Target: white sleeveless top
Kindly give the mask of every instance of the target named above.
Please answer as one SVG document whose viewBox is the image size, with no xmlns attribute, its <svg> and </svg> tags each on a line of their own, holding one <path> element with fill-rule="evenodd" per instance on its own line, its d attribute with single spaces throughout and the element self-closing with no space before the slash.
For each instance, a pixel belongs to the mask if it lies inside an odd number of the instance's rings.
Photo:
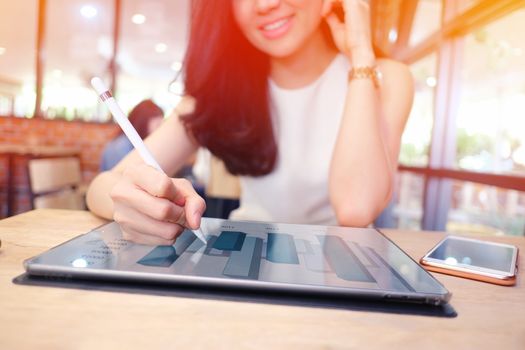
<svg viewBox="0 0 525 350">
<path fill-rule="evenodd" d="M 240 177 L 241 189 L 240 207 L 230 214 L 230 219 L 241 220 L 252 220 L 272 222 L 333 225 L 337 223 L 334 211 L 330 204 L 328 189 L 329 167 L 343 112 L 347 89 L 347 76 L 350 66 L 348 59 L 339 53 L 317 80 L 305 87 L 297 89 L 284 89 L 277 86 L 273 81 L 269 82 L 274 130 L 278 151 L 276 166 L 270 174 L 260 177 L 252 177 L 244 176 Z"/>
</svg>

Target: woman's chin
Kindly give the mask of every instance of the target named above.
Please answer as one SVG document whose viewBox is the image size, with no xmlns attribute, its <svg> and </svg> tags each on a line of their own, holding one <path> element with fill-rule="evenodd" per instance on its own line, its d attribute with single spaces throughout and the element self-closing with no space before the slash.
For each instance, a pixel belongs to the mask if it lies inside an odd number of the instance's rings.
<svg viewBox="0 0 525 350">
<path fill-rule="evenodd" d="M 283 44 L 278 44 L 266 45 L 258 48 L 265 53 L 271 58 L 279 59 L 283 59 L 292 56 L 297 50 L 298 49 L 294 46 L 287 43 L 281 43 Z"/>
</svg>

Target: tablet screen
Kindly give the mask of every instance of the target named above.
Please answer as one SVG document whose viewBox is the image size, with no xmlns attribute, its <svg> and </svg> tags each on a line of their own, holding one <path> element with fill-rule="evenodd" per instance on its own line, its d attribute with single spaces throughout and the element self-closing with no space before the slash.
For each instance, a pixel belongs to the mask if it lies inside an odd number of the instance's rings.
<svg viewBox="0 0 525 350">
<path fill-rule="evenodd" d="M 201 228 L 207 239 L 207 244 L 202 243 L 191 231 L 186 231 L 178 238 L 173 246 L 150 246 L 134 244 L 122 239 L 119 227 L 116 223 L 110 223 L 53 249 L 34 259 L 30 263 L 67 267 L 77 270 L 107 270 L 144 273 L 159 276 L 192 276 L 217 279 L 257 281 L 271 283 L 351 288 L 366 290 L 385 290 L 410 293 L 420 292 L 440 294 L 447 293 L 446 289 L 395 245 L 375 229 L 365 229 L 287 224 L 271 224 L 252 222 L 238 222 L 204 218 Z"/>
</svg>

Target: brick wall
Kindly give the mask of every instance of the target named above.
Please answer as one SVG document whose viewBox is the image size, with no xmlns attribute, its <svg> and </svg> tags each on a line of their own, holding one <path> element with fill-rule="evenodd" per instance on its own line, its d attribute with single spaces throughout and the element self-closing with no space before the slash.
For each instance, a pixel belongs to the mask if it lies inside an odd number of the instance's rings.
<svg viewBox="0 0 525 350">
<path fill-rule="evenodd" d="M 60 120 L 41 120 L 20 118 L 0 117 L 0 144 L 39 146 L 56 146 L 80 150 L 82 172 L 84 181 L 91 181 L 98 172 L 100 157 L 105 144 L 110 140 L 117 131 L 118 126 L 111 124 L 102 124 L 78 122 L 69 122 Z M 28 195 L 26 165 L 25 161 L 16 161 L 14 172 L 16 198 L 15 213 L 23 212 L 31 208 Z M 0 183 L 2 187 L 0 194 L 1 211 L 0 216 L 4 213 L 5 199 L 5 187 L 6 163 L 3 157 L 0 161 Z"/>
</svg>

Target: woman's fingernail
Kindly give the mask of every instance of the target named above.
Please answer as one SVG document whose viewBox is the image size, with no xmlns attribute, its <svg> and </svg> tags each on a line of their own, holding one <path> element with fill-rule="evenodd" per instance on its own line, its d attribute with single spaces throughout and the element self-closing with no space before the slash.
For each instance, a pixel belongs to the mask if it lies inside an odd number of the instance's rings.
<svg viewBox="0 0 525 350">
<path fill-rule="evenodd" d="M 197 229 L 200 225 L 200 224 L 202 213 L 201 215 L 200 211 L 196 211 L 195 213 L 194 211 L 193 217 L 194 223 L 196 226 Z"/>
</svg>

